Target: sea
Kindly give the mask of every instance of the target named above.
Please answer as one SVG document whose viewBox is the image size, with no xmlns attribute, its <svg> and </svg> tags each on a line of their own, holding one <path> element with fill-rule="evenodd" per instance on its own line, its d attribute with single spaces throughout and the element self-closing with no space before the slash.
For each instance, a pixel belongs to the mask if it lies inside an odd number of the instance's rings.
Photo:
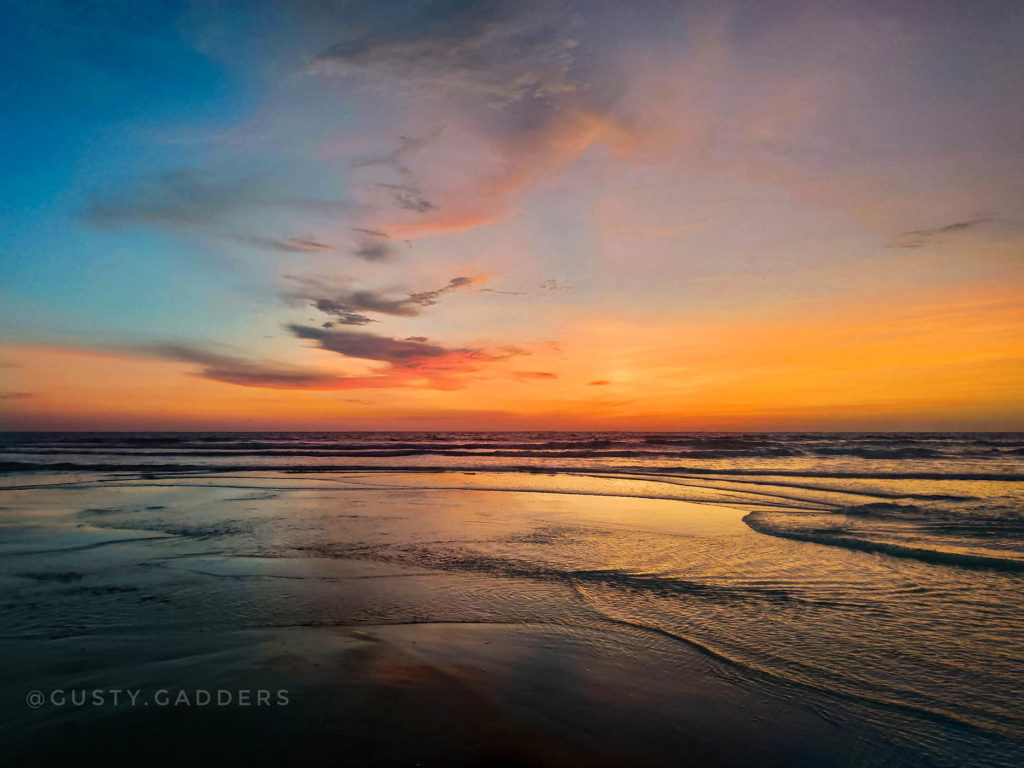
<svg viewBox="0 0 1024 768">
<path fill-rule="evenodd" d="M 418 621 L 541 620 L 570 626 L 586 614 L 634 631 L 676 639 L 715 659 L 724 677 L 786 697 L 813 702 L 825 718 L 865 721 L 925 765 L 1020 765 L 1024 756 L 1024 433 L 281 432 L 0 433 L 0 486 L 22 495 L 65 488 L 80 525 L 190 539 L 202 557 L 351 558 L 514 583 L 562 587 L 576 608 L 568 613 L 543 601 L 498 610 L 509 594 L 450 596 L 416 606 Z M 268 519 L 225 506 L 179 507 L 172 503 L 87 506 L 87 490 L 200 487 L 224 489 L 257 503 L 261 494 L 325 493 L 333 489 L 387 490 L 408 500 L 411 494 L 460 491 L 492 499 L 487 516 L 518 515 L 511 493 L 592 498 L 601 522 L 539 517 L 513 532 L 497 523 L 493 535 L 426 534 L 376 521 L 374 529 L 314 527 L 302 515 L 261 529 Z M 645 500 L 684 502 L 733 511 L 746 529 L 744 536 L 698 538 L 644 521 Z M 4 582 L 8 617 L 4 631 L 21 637 L 52 636 L 58 627 L 18 601 L 19 581 Z M 304 619 L 284 600 L 242 622 L 279 626 Z M 316 621 L 351 623 L 355 617 L 323 608 Z M 402 609 L 378 609 L 373 621 L 408 620 Z M 11 526 L 13 504 L 0 503 L 0 521 Z M 628 513 L 616 518 L 616 500 L 633 500 Z M 411 500 L 403 516 L 418 514 Z"/>
</svg>

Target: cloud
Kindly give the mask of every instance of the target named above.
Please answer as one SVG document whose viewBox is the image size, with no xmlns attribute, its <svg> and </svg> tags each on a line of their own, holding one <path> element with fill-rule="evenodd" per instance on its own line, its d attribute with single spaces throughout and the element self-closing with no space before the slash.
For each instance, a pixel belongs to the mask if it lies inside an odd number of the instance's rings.
<svg viewBox="0 0 1024 768">
<path fill-rule="evenodd" d="M 373 240 L 366 240 L 359 244 L 351 253 L 356 256 L 367 261 L 382 261 L 388 259 L 393 253 L 393 249 L 390 243 L 385 241 Z"/>
<path fill-rule="evenodd" d="M 336 324 L 341 325 L 351 325 L 362 326 L 376 321 L 365 315 L 353 311 L 348 307 L 328 299 L 322 299 L 316 301 L 313 306 L 332 317 L 334 320 L 325 322 L 322 327 L 329 328 Z"/>
<path fill-rule="evenodd" d="M 343 216 L 358 226 L 359 242 L 348 247 L 354 257 L 373 262 L 393 257 L 393 242 L 489 224 L 511 216 L 516 194 L 565 168 L 596 142 L 622 148 L 630 143 L 629 131 L 609 116 L 608 100 L 584 62 L 578 62 L 576 33 L 587 29 L 569 3 L 544 1 L 514 3 L 453 2 L 413 4 L 401 9 L 392 4 L 298 4 L 295 22 L 315 27 L 317 40 L 332 32 L 339 37 L 311 58 L 308 73 L 366 87 L 385 98 L 383 109 L 396 111 L 392 119 L 415 121 L 415 134 L 398 135 L 395 149 L 351 164 L 353 169 L 366 169 L 371 177 L 350 179 L 348 192 L 356 202 L 315 201 L 281 193 L 280 183 L 264 177 L 240 178 L 214 171 L 181 170 L 146 178 L 89 206 L 88 217 L 99 226 L 143 226 L 190 230 L 285 252 L 307 250 L 293 239 L 258 233 L 239 238 L 223 230 L 237 216 L 258 207 L 286 206 L 316 215 Z M 350 135 L 340 144 L 351 152 Z"/>
<path fill-rule="evenodd" d="M 956 222 L 943 226 L 934 228 L 913 230 L 901 233 L 898 237 L 889 247 L 894 248 L 905 248 L 910 249 L 922 247 L 932 240 L 944 236 L 959 233 L 970 229 L 974 229 L 991 221 L 991 219 L 984 217 L 977 217 Z"/>
<path fill-rule="evenodd" d="M 108 228 L 123 226 L 148 226 L 160 228 L 206 228 L 219 223 L 225 218 L 241 210 L 266 204 L 268 200 L 266 191 L 252 181 L 191 169 L 181 169 L 144 177 L 120 192 L 108 198 L 91 200 L 86 210 L 86 217 L 99 227 Z"/>
<path fill-rule="evenodd" d="M 198 365 L 196 375 L 205 379 L 240 386 L 263 388 L 336 391 L 362 389 L 413 388 L 445 390 L 458 389 L 466 385 L 465 375 L 476 372 L 481 364 L 507 359 L 511 353 L 506 349 L 491 351 L 472 349 L 451 349 L 432 344 L 348 331 L 332 331 L 302 326 L 288 326 L 296 337 L 316 341 L 321 348 L 347 357 L 386 363 L 385 367 L 371 374 L 355 376 L 324 372 L 320 369 L 215 352 L 200 346 L 185 344 L 162 344 L 131 348 L 132 353 Z"/>
<path fill-rule="evenodd" d="M 426 89 L 461 96 L 482 97 L 490 106 L 501 106 L 516 102 L 547 97 L 574 90 L 576 86 L 570 76 L 575 41 L 565 35 L 571 20 L 553 4 L 522 3 L 519 7 L 503 3 L 475 3 L 462 13 L 449 13 L 441 28 L 436 22 L 407 26 L 403 32 L 389 34 L 373 31 L 337 44 L 313 58 L 308 69 L 311 73 L 364 79 L 383 88 L 398 89 L 415 93 Z M 518 13 L 508 13 L 514 7 Z"/>
<path fill-rule="evenodd" d="M 557 379 L 558 377 L 556 373 L 541 371 L 513 371 L 512 375 L 518 378 L 527 379 Z"/>
<path fill-rule="evenodd" d="M 462 288 L 480 283 L 483 279 L 460 276 L 453 278 L 445 285 L 437 289 L 411 293 L 402 298 L 395 298 L 374 290 L 328 291 L 320 281 L 292 277 L 303 287 L 300 291 L 290 294 L 292 298 L 311 301 L 315 308 L 331 317 L 335 323 L 346 325 L 364 325 L 375 321 L 362 313 L 373 313 L 401 317 L 416 317 L 426 308 L 437 304 L 442 296 Z"/>
<path fill-rule="evenodd" d="M 304 253 L 328 251 L 335 251 L 335 248 L 311 238 L 289 238 L 282 240 L 253 235 L 236 235 L 235 239 L 242 243 L 271 250 L 295 253 Z"/>
<path fill-rule="evenodd" d="M 602 144 L 619 155 L 627 152 L 632 140 L 630 132 L 603 114 L 568 104 L 563 107 L 542 109 L 535 114 L 517 115 L 468 114 L 448 116 L 452 129 L 416 161 L 415 174 L 421 187 L 429 190 L 430 207 L 403 205 L 381 206 L 370 191 L 363 190 L 361 200 L 365 208 L 368 225 L 389 232 L 395 239 L 414 239 L 430 235 L 449 233 L 494 224 L 507 219 L 515 213 L 515 202 L 521 193 L 564 170 L 592 146 Z M 530 113 L 537 109 L 536 105 L 517 105 L 516 111 Z"/>
<path fill-rule="evenodd" d="M 266 361 L 257 361 L 231 355 L 215 353 L 201 348 L 187 345 L 153 345 L 140 348 L 139 352 L 171 360 L 197 364 L 202 366 L 198 376 L 217 381 L 244 386 L 292 389 L 340 389 L 349 387 L 353 380 L 313 369 Z"/>
<path fill-rule="evenodd" d="M 543 290 L 551 292 L 566 292 L 571 290 L 570 286 L 561 283 L 555 279 L 546 279 L 539 284 L 539 287 Z"/>
<path fill-rule="evenodd" d="M 0 392 L 0 400 L 7 400 L 24 399 L 34 397 L 34 393 L 24 392 Z"/>
<path fill-rule="evenodd" d="M 108 229 L 132 226 L 181 231 L 232 241 L 264 249 L 297 253 L 332 251 L 336 248 L 311 237 L 272 237 L 236 231 L 245 216 L 257 212 L 265 216 L 267 211 L 300 212 L 332 220 L 341 215 L 351 215 L 355 207 L 344 201 L 315 200 L 286 194 L 272 180 L 205 169 L 179 169 L 142 177 L 114 192 L 93 197 L 86 207 L 85 218 L 97 227 Z M 375 258 L 375 254 L 369 253 L 363 258 Z"/>
<path fill-rule="evenodd" d="M 588 382 L 588 386 L 605 386 L 610 384 L 611 382 L 607 380 L 596 380 L 594 381 Z"/>
<path fill-rule="evenodd" d="M 420 186 L 412 179 L 411 174 L 405 173 L 405 183 L 399 184 L 392 184 L 378 183 L 378 187 L 388 190 L 392 193 L 393 198 L 399 208 L 422 213 L 438 208 L 432 202 L 426 199 Z"/>
<path fill-rule="evenodd" d="M 394 25 L 391 12 L 369 12 L 363 29 L 311 59 L 310 74 L 341 78 L 384 94 L 404 118 L 416 120 L 422 134 L 400 136 L 393 151 L 356 164 L 355 168 L 382 168 L 391 178 L 376 178 L 356 192 L 370 208 L 382 208 L 369 216 L 369 225 L 403 239 L 476 227 L 501 221 L 513 213 L 513 198 L 518 192 L 559 172 L 595 143 L 605 143 L 618 152 L 631 144 L 630 132 L 610 116 L 609 99 L 584 65 L 577 71 L 575 31 L 586 31 L 581 20 L 566 3 L 557 2 L 471 3 L 454 8 L 420 7 L 425 17 Z"/>
<path fill-rule="evenodd" d="M 295 337 L 316 342 L 320 348 L 346 357 L 385 363 L 387 367 L 364 379 L 370 386 L 383 387 L 413 386 L 444 390 L 458 389 L 466 385 L 465 376 L 478 371 L 483 364 L 494 363 L 527 353 L 523 350 L 511 345 L 494 349 L 463 348 L 449 348 L 419 340 L 424 337 L 410 337 L 402 340 L 363 332 L 316 328 L 294 324 L 286 327 Z"/>
<path fill-rule="evenodd" d="M 410 294 L 408 301 L 418 306 L 423 307 L 430 306 L 436 304 L 439 297 L 449 292 L 481 282 L 481 280 L 468 277 L 461 276 L 453 278 L 444 286 L 435 290 Z"/>
<path fill-rule="evenodd" d="M 439 131 L 432 135 L 421 138 L 403 136 L 399 138 L 398 147 L 387 155 L 353 164 L 355 168 L 363 168 L 382 166 L 392 169 L 397 178 L 393 183 L 376 182 L 375 186 L 388 192 L 393 203 L 400 209 L 422 213 L 435 209 L 436 205 L 426 198 L 419 181 L 409 166 L 409 162 L 417 152 L 439 136 Z M 361 231 L 387 237 L 382 233 L 365 229 Z"/>
<path fill-rule="evenodd" d="M 524 292 L 518 291 L 512 291 L 500 290 L 487 288 L 480 289 L 480 293 L 492 293 L 502 295 L 528 295 Z"/>
<path fill-rule="evenodd" d="M 288 325 L 288 330 L 299 338 L 317 341 L 321 348 L 349 357 L 378 361 L 401 366 L 413 366 L 422 361 L 445 356 L 449 351 L 440 346 L 416 341 L 399 340 L 373 334 L 350 331 L 320 329 L 297 325 Z"/>
<path fill-rule="evenodd" d="M 389 237 L 385 232 L 361 227 L 351 227 L 350 229 L 359 235 L 359 244 L 352 250 L 352 254 L 366 261 L 384 261 L 390 258 L 394 253 L 394 249 Z"/>
</svg>

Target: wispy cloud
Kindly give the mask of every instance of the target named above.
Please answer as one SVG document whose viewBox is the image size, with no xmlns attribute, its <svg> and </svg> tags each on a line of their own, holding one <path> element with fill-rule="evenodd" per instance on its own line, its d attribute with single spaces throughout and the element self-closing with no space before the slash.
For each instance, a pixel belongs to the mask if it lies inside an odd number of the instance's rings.
<svg viewBox="0 0 1024 768">
<path fill-rule="evenodd" d="M 385 206 L 368 218 L 396 238 L 409 238 L 482 226 L 511 216 L 515 194 L 561 170 L 597 142 L 624 148 L 630 141 L 629 132 L 611 118 L 604 91 L 577 71 L 575 32 L 583 31 L 582 18 L 562 2 L 524 2 L 520 3 L 470 3 L 431 14 L 417 23 L 394 25 L 390 10 L 367 11 L 362 31 L 348 37 L 311 59 L 310 74 L 340 78 L 414 104 L 421 135 L 399 137 L 394 151 L 356 164 L 355 168 L 385 168 L 391 179 L 374 178 L 362 192 L 369 205 L 383 191 Z"/>
<path fill-rule="evenodd" d="M 543 371 L 513 371 L 512 375 L 518 378 L 525 379 L 537 379 L 541 380 L 548 379 L 556 379 L 559 377 L 555 373 Z"/>
<path fill-rule="evenodd" d="M 556 279 L 545 279 L 538 285 L 542 290 L 550 292 L 567 292 L 571 290 L 571 286 L 562 283 Z"/>
<path fill-rule="evenodd" d="M 330 220 L 340 215 L 352 215 L 353 204 L 343 201 L 318 200 L 285 194 L 273 180 L 203 169 L 180 169 L 142 177 L 120 189 L 92 197 L 85 211 L 86 220 L 101 228 L 140 227 L 179 231 L 233 241 L 256 248 L 296 253 L 332 251 L 336 248 L 313 237 L 275 237 L 237 230 L 248 216 L 272 211 L 304 213 Z"/>
<path fill-rule="evenodd" d="M 86 210 L 86 217 L 99 227 L 142 226 L 166 228 L 208 229 L 223 222 L 228 217 L 242 210 L 267 205 L 271 198 L 267 189 L 250 179 L 241 179 L 193 169 L 182 169 L 143 177 L 127 187 L 112 194 L 91 200 Z"/>
<path fill-rule="evenodd" d="M 403 136 L 399 138 L 397 148 L 385 156 L 362 161 L 354 164 L 354 168 L 386 167 L 397 177 L 391 182 L 377 181 L 375 186 L 388 192 L 393 202 L 398 208 L 423 214 L 438 207 L 426 197 L 419 180 L 408 165 L 415 154 L 425 147 L 438 136 L 440 132 L 436 132 L 432 135 L 421 138 Z M 374 232 L 371 230 L 361 230 L 365 232 Z"/>
<path fill-rule="evenodd" d="M 516 296 L 528 295 L 524 292 L 518 291 L 512 291 L 502 290 L 487 288 L 480 289 L 480 293 L 492 293 L 502 295 L 518 295 Z"/>
<path fill-rule="evenodd" d="M 560 94 L 576 88 L 570 74 L 576 42 L 566 35 L 572 20 L 554 4 L 522 3 L 520 13 L 509 12 L 514 7 L 504 3 L 474 3 L 467 11 L 450 15 L 442 28 L 432 24 L 416 25 L 401 33 L 372 32 L 337 44 L 311 59 L 311 73 L 351 77 L 372 76 L 374 83 L 386 88 L 417 92 L 423 89 L 438 90 L 457 95 L 479 96 L 495 106 Z"/>
<path fill-rule="evenodd" d="M 235 239 L 244 244 L 271 250 L 294 253 L 303 253 L 331 251 L 335 251 L 335 248 L 310 237 L 300 238 L 293 237 L 282 240 L 254 235 L 236 235 Z"/>
<path fill-rule="evenodd" d="M 334 389 L 345 388 L 351 380 L 311 368 L 290 365 L 269 361 L 263 361 L 209 351 L 200 347 L 188 345 L 153 345 L 137 348 L 137 352 L 167 359 L 201 365 L 198 375 L 204 378 L 243 386 L 294 389 Z"/>
<path fill-rule="evenodd" d="M 910 249 L 923 247 L 928 243 L 938 238 L 949 235 L 954 235 L 968 230 L 975 229 L 990 222 L 991 218 L 983 217 L 974 218 L 955 222 L 942 226 L 933 228 L 912 230 L 901 233 L 889 246 L 893 248 L 905 248 Z"/>
</svg>

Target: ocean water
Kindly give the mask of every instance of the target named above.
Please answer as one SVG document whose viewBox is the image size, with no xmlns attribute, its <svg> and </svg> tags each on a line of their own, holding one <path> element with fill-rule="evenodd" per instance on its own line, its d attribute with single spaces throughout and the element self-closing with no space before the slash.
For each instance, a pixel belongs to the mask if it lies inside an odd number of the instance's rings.
<svg viewBox="0 0 1024 768">
<path fill-rule="evenodd" d="M 53 638 L 132 625 L 156 632 L 200 622 L 207 627 L 343 626 L 415 622 L 543 623 L 571 633 L 606 626 L 633 637 L 671 639 L 701 650 L 725 680 L 807 704 L 840 727 L 864 724 L 921 765 L 1017 765 L 1024 757 L 1024 434 L 392 433 L 19 433 L 0 435 L 4 579 L 0 583 L 7 638 Z M 341 594 L 331 590 L 356 562 L 366 588 Z M 246 579 L 260 580 L 259 600 L 235 592 Z M 412 578 L 398 591 L 383 586 L 398 572 Z M 71 593 L 87 588 L 94 599 L 82 603 Z M 187 595 L 187 618 L 172 608 Z M 111 567 L 111 550 L 122 545 L 124 555 Z"/>
</svg>

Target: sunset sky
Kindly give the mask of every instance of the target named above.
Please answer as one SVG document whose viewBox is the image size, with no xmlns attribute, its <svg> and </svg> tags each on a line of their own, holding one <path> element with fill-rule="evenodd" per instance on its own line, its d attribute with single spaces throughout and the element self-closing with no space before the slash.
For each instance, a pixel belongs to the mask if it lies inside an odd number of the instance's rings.
<svg viewBox="0 0 1024 768">
<path fill-rule="evenodd" d="M 963 0 L 462 2 L 452 0 L 227 2 L 0 0 L 0 132 L 0 427 L 8 429 L 938 429 L 1024 430 L 1024 2 Z"/>
</svg>

